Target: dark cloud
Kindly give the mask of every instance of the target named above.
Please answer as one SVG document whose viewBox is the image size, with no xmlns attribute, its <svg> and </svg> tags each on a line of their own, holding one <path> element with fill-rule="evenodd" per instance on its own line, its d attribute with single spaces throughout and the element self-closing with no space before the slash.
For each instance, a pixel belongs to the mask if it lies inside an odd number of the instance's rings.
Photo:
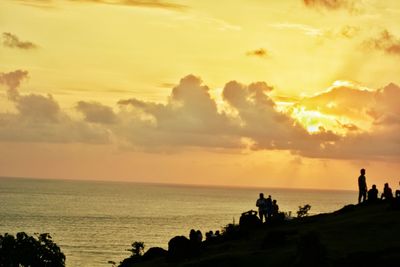
<svg viewBox="0 0 400 267">
<path fill-rule="evenodd" d="M 7 32 L 3 32 L 2 34 L 2 38 L 3 44 L 5 47 L 14 48 L 24 49 L 25 50 L 34 49 L 38 47 L 37 45 L 31 42 L 27 41 L 22 41 L 14 34 Z"/>
<path fill-rule="evenodd" d="M 384 52 L 388 54 L 396 55 L 400 55 L 400 38 L 396 37 L 387 30 L 383 30 L 377 37 L 371 38 L 365 41 L 364 44 L 367 48 L 379 50 Z"/>
<path fill-rule="evenodd" d="M 263 48 L 258 48 L 260 49 L 257 49 L 250 51 L 247 52 L 246 55 L 251 56 L 264 57 L 268 57 L 269 54 L 268 54 L 267 50 Z"/>
<path fill-rule="evenodd" d="M 111 107 L 106 106 L 96 102 L 91 102 L 79 101 L 76 107 L 77 110 L 81 112 L 84 116 L 86 121 L 91 122 L 98 123 L 111 124 L 116 122 L 117 118 L 113 111 Z"/>
</svg>

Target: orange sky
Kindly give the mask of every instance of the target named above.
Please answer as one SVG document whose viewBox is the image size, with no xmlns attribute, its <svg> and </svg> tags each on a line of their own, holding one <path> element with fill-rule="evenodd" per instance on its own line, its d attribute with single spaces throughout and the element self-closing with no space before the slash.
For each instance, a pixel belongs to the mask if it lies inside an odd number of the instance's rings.
<svg viewBox="0 0 400 267">
<path fill-rule="evenodd" d="M 0 5 L 0 176 L 82 179 L 123 180 L 149 182 L 254 186 L 355 189 L 359 168 L 366 167 L 368 184 L 376 183 L 379 187 L 388 181 L 396 189 L 400 180 L 400 79 L 400 5 L 399 1 L 356 0 L 218 1 L 132 0 L 128 1 L 114 0 L 4 0 Z"/>
</svg>

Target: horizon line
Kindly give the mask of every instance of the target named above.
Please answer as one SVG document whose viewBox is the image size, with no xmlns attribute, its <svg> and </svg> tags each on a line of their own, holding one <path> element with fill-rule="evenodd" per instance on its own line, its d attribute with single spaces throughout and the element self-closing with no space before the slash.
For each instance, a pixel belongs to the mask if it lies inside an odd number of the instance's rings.
<svg viewBox="0 0 400 267">
<path fill-rule="evenodd" d="M 290 188 L 288 187 L 280 187 L 274 186 L 270 187 L 266 186 L 237 185 L 217 184 L 202 184 L 188 183 L 166 182 L 157 182 L 141 181 L 123 180 L 119 179 L 115 180 L 103 179 L 96 179 L 80 178 L 76 179 L 70 178 L 53 178 L 33 177 L 11 176 L 0 176 L 0 179 L 8 178 L 9 179 L 41 180 L 60 181 L 67 181 L 86 182 L 125 183 L 139 184 L 148 185 L 171 186 L 190 187 L 200 187 L 221 188 L 244 189 L 273 189 L 296 190 L 302 190 L 325 191 L 344 191 L 357 192 L 357 190 L 336 188 L 329 189 L 325 188 L 297 187 Z"/>
</svg>

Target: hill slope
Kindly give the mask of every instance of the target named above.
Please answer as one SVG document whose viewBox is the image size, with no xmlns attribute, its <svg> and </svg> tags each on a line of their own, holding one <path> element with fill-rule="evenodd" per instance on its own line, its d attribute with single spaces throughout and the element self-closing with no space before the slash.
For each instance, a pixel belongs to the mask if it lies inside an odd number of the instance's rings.
<svg viewBox="0 0 400 267">
<path fill-rule="evenodd" d="M 152 266 L 284 266 L 400 266 L 400 210 L 394 208 L 387 203 L 378 203 L 371 205 L 348 206 L 334 213 L 317 215 L 272 225 L 264 225 L 255 229 L 241 229 L 234 234 L 227 236 L 222 240 L 208 244 L 203 242 L 204 246 L 197 255 L 174 261 L 163 256 L 145 261 L 141 260 L 131 265 L 141 267 Z"/>
</svg>

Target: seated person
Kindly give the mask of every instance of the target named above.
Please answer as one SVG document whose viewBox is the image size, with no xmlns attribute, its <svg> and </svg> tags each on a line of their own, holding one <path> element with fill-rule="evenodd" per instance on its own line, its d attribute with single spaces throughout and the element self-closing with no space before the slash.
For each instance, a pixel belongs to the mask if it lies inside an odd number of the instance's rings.
<svg viewBox="0 0 400 267">
<path fill-rule="evenodd" d="M 388 183 L 385 183 L 384 187 L 384 191 L 381 196 L 381 200 L 382 199 L 390 200 L 393 199 L 393 195 L 392 190 L 389 186 Z"/>
<path fill-rule="evenodd" d="M 378 190 L 376 189 L 376 185 L 374 184 L 370 190 L 368 192 L 368 202 L 376 202 L 378 198 Z"/>
</svg>

